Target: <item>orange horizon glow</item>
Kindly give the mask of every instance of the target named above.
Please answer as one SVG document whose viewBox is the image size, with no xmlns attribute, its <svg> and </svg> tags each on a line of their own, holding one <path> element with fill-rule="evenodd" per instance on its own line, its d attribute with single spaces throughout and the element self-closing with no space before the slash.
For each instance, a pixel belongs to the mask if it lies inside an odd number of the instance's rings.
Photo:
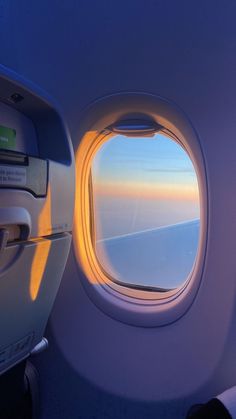
<svg viewBox="0 0 236 419">
<path fill-rule="evenodd" d="M 146 183 L 137 183 L 131 182 L 121 183 L 115 182 L 111 183 L 108 182 L 104 183 L 94 183 L 94 190 L 95 194 L 102 196 L 117 197 L 122 198 L 133 198 L 137 197 L 152 200 L 152 199 L 169 200 L 176 200 L 180 201 L 184 200 L 189 201 L 199 201 L 199 193 L 197 185 L 177 184 L 159 184 L 154 186 Z"/>
</svg>

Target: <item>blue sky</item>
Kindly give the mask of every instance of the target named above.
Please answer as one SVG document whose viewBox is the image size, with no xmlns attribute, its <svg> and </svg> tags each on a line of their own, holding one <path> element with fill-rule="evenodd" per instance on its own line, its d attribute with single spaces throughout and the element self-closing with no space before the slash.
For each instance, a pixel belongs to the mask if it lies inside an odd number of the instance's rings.
<svg viewBox="0 0 236 419">
<path fill-rule="evenodd" d="M 114 137 L 103 145 L 95 157 L 93 165 L 94 179 L 99 182 L 102 180 L 124 181 L 132 177 L 134 182 L 145 181 L 155 183 L 156 181 L 166 183 L 170 181 L 173 182 L 176 177 L 184 183 L 192 184 L 196 179 L 195 172 L 191 161 L 186 152 L 180 145 L 161 134 L 157 134 L 153 137 L 139 138 L 131 138 L 118 135 Z"/>
<path fill-rule="evenodd" d="M 171 139 L 161 134 L 157 134 L 153 137 L 131 138 L 117 135 L 107 141 L 98 151 L 92 163 L 92 171 L 94 190 L 95 224 L 97 229 L 97 238 L 101 238 L 128 233 L 199 218 L 199 204 L 197 179 L 193 165 L 185 150 L 177 143 Z"/>
</svg>

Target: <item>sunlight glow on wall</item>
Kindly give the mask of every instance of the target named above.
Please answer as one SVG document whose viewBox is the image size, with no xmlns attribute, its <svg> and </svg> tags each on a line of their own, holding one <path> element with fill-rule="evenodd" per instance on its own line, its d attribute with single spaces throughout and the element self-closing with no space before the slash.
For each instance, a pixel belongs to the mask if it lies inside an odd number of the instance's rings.
<svg viewBox="0 0 236 419">
<path fill-rule="evenodd" d="M 89 186 L 90 166 L 91 153 L 95 152 L 98 147 L 95 143 L 95 139 L 100 134 L 96 131 L 88 131 L 84 136 L 79 148 L 78 149 L 75 156 L 76 178 L 75 205 L 75 212 L 76 214 L 74 226 L 74 239 L 76 244 L 75 249 L 79 260 L 89 281 L 93 284 L 99 284 L 98 276 L 95 272 L 100 270 L 97 259 L 94 252 L 93 243 L 90 231 L 91 215 L 92 217 L 90 205 L 91 201 Z M 95 148 L 92 152 L 93 146 Z"/>
<path fill-rule="evenodd" d="M 50 251 L 51 245 L 51 240 L 48 240 L 45 238 L 34 240 L 36 246 L 31 268 L 30 279 L 30 294 L 32 301 L 35 301 L 39 292 L 40 288 L 42 282 Z M 49 185 L 46 199 L 43 207 L 39 216 L 38 227 L 39 235 L 43 234 L 46 226 L 48 232 L 52 230 L 51 211 L 51 190 Z"/>
<path fill-rule="evenodd" d="M 52 207 L 51 190 L 50 185 L 49 183 L 47 194 L 44 205 L 43 206 L 40 213 L 38 221 L 38 235 L 41 236 L 46 234 L 44 233 L 51 234 L 52 230 L 52 223 L 51 219 L 52 215 L 51 213 L 52 211 Z"/>
<path fill-rule="evenodd" d="M 31 268 L 30 283 L 30 294 L 32 301 L 35 301 L 38 295 L 43 278 L 51 246 L 51 240 L 48 240 L 44 238 L 43 239 L 39 239 L 35 242 L 36 246 L 34 255 Z"/>
</svg>

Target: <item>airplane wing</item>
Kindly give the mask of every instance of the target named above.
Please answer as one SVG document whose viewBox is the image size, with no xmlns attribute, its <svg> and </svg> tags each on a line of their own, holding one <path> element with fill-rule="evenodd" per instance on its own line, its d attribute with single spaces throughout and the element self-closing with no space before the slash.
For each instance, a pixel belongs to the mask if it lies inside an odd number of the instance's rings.
<svg viewBox="0 0 236 419">
<path fill-rule="evenodd" d="M 165 291 L 178 287 L 186 280 L 193 267 L 197 252 L 199 233 L 199 219 L 176 224 L 126 235 L 119 236 L 97 241 L 96 246 L 96 252 L 99 260 L 106 272 L 117 281 L 122 283 L 140 287 L 148 287 Z"/>
</svg>

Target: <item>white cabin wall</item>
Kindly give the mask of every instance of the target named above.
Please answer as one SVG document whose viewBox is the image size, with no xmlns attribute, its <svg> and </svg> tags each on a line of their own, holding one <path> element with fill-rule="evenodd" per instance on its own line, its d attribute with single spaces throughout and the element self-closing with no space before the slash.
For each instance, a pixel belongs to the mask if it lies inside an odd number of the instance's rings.
<svg viewBox="0 0 236 419">
<path fill-rule="evenodd" d="M 159 95 L 175 103 L 187 114 L 198 134 L 206 163 L 209 191 L 209 218 L 208 247 L 202 284 L 194 304 L 186 315 L 176 323 L 162 328 L 141 328 L 129 326 L 112 319 L 97 309 L 87 296 L 80 283 L 81 272 L 77 270 L 72 252 L 51 320 L 51 328 L 56 342 L 48 356 L 50 362 L 59 358 L 63 365 L 69 388 L 81 380 L 86 380 L 96 389 L 103 392 L 104 404 L 108 403 L 110 395 L 125 398 L 128 402 L 154 402 L 153 417 L 173 418 L 173 410 L 180 419 L 191 402 L 206 399 L 236 382 L 235 341 L 235 326 L 236 260 L 235 255 L 236 215 L 236 156 L 236 53 L 235 2 L 198 1 L 152 0 L 107 1 L 101 0 L 55 1 L 6 0 L 0 2 L 0 61 L 37 83 L 57 99 L 68 122 L 75 150 L 78 144 L 78 133 L 83 109 L 97 99 L 106 95 L 123 91 L 140 91 Z M 58 405 L 58 418 L 68 411 L 72 398 L 62 385 L 54 389 L 55 376 L 44 383 L 51 396 L 51 412 Z M 73 389 L 73 411 L 70 418 L 76 417 L 76 406 L 85 408 L 82 395 Z M 124 405 L 123 417 L 132 418 L 132 408 Z M 107 410 L 102 417 L 117 417 Z M 53 375 L 57 374 L 57 369 L 52 367 Z M 138 418 L 138 412 L 133 417 Z"/>
</svg>

